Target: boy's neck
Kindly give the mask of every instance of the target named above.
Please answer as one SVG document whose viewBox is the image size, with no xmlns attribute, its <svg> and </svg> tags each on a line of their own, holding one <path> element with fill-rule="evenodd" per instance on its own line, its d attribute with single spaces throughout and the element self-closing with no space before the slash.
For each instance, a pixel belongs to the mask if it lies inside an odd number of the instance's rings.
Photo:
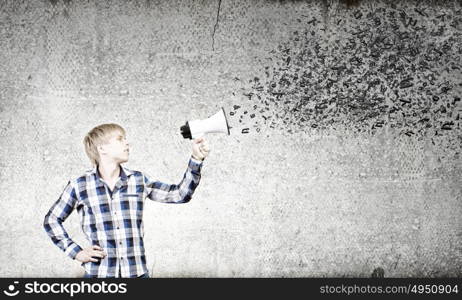
<svg viewBox="0 0 462 300">
<path fill-rule="evenodd" d="M 116 180 L 120 175 L 120 164 L 112 162 L 101 162 L 98 166 L 98 171 L 102 179 L 109 182 Z"/>
</svg>

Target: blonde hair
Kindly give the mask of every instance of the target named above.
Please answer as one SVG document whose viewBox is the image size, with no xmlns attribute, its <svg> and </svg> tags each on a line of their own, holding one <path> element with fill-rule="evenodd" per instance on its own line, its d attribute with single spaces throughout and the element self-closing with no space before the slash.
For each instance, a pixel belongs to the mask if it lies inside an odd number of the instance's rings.
<svg viewBox="0 0 462 300">
<path fill-rule="evenodd" d="M 117 124 L 113 123 L 107 124 L 102 124 L 93 128 L 93 129 L 88 132 L 83 141 L 85 148 L 86 153 L 90 160 L 95 167 L 99 161 L 99 155 L 97 147 L 108 142 L 111 134 L 116 131 L 120 131 L 125 136 L 125 132 L 124 128 Z"/>
</svg>

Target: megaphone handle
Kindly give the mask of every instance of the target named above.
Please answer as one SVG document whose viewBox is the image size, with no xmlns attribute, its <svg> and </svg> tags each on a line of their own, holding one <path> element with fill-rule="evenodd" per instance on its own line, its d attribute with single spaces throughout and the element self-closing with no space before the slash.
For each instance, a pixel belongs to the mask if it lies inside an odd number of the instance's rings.
<svg viewBox="0 0 462 300">
<path fill-rule="evenodd" d="M 205 136 L 205 133 L 201 132 L 202 133 L 197 133 L 199 134 L 195 135 L 193 139 L 196 139 L 201 138 Z"/>
</svg>

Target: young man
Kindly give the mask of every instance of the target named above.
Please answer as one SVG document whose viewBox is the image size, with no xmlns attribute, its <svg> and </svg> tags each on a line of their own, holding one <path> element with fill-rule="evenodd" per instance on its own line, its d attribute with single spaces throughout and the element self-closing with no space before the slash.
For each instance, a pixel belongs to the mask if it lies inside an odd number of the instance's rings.
<svg viewBox="0 0 462 300">
<path fill-rule="evenodd" d="M 142 172 L 131 170 L 121 166 L 129 157 L 129 145 L 125 136 L 125 130 L 117 124 L 103 124 L 92 129 L 84 139 L 85 151 L 95 167 L 83 175 L 69 182 L 60 197 L 53 205 L 45 216 L 43 226 L 53 242 L 70 257 L 81 262 L 85 270 L 85 277 L 149 277 L 146 261 L 143 238 L 144 234 L 143 211 L 145 198 L 164 203 L 186 203 L 190 200 L 200 180 L 202 163 L 210 150 L 204 138 L 193 140 L 192 153 L 186 172 L 179 184 L 169 184 L 154 180 Z M 74 209 L 78 210 L 82 229 L 92 246 L 83 249 L 71 239 L 62 224 Z"/>
</svg>

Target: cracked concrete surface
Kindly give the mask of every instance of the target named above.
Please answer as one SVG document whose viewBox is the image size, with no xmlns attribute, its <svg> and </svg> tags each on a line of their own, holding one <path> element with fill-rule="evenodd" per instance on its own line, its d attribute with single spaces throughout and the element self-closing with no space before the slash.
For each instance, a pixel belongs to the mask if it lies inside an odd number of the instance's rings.
<svg viewBox="0 0 462 300">
<path fill-rule="evenodd" d="M 232 127 L 230 136 L 208 135 L 212 150 L 204 165 L 202 180 L 190 204 L 171 206 L 147 202 L 144 213 L 146 254 L 152 277 L 214 277 L 341 276 L 430 277 L 461 276 L 462 258 L 461 123 L 461 51 L 462 9 L 459 1 L 365 1 L 349 8 L 341 1 L 44 1 L 2 1 L 0 5 L 0 155 L 0 208 L 4 213 L 0 252 L 0 277 L 77 277 L 84 274 L 80 264 L 67 258 L 49 239 L 42 228 L 42 219 L 69 179 L 90 168 L 81 140 L 94 125 L 115 121 L 126 128 L 132 149 L 128 167 L 144 171 L 170 184 L 181 180 L 190 152 L 190 141 L 182 139 L 178 128 L 188 120 L 207 117 L 224 107 Z M 72 237 L 83 246 L 87 245 L 75 211 L 64 224 Z"/>
<path fill-rule="evenodd" d="M 215 49 L 214 45 L 215 43 L 215 33 L 218 26 L 219 21 L 219 17 L 221 5 L 221 0 L 218 0 L 218 4 L 217 15 L 216 22 L 213 29 L 212 40 L 212 51 L 216 50 Z"/>
</svg>

